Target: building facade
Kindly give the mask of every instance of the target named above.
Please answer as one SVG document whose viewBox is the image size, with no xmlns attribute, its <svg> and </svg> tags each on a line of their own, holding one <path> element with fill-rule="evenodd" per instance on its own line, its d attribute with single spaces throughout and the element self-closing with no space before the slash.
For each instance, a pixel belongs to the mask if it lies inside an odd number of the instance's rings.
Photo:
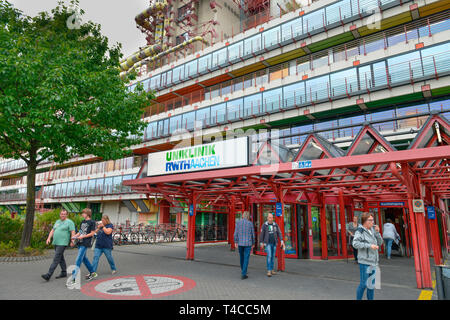
<svg viewBox="0 0 450 320">
<path fill-rule="evenodd" d="M 166 1 L 153 2 L 137 21 L 151 46 L 161 45 L 155 54 L 146 53 L 127 61 L 123 71 L 137 70 L 139 77 L 129 90 L 140 84 L 156 93 L 156 98 L 145 111 L 144 118 L 148 125 L 141 144 L 133 147 L 134 157 L 107 162 L 91 157 L 74 159 L 62 165 L 47 163 L 41 165 L 37 180 L 39 205 L 46 208 L 62 206 L 73 212 L 90 205 L 99 214 L 108 214 L 114 223 L 162 223 L 167 222 L 188 223 L 189 199 L 176 199 L 163 192 L 139 192 L 124 181 L 142 178 L 152 163 L 150 154 L 245 135 L 249 137 L 249 164 L 260 165 L 296 160 L 316 159 L 411 149 L 426 125 L 439 116 L 442 133 L 450 116 L 450 3 L 444 0 L 326 0 L 310 1 L 284 0 Z M 393 196 L 384 200 L 345 197 L 345 216 L 340 217 L 339 200 L 330 200 L 321 212 L 324 199 L 304 200 L 301 195 L 284 207 L 284 225 L 288 256 L 296 258 L 343 258 L 347 253 L 342 227 L 357 212 L 373 211 L 381 225 L 390 217 L 399 227 L 408 251 L 412 254 L 413 244 L 408 229 L 408 203 Z M 201 203 L 195 218 L 196 224 L 205 227 L 196 231 L 195 241 L 227 240 L 232 228 L 224 200 L 225 196 L 220 201 Z M 0 205 L 17 212 L 25 203 L 25 167 L 23 162 L 4 160 L 0 165 Z M 260 226 L 269 212 L 277 211 L 272 200 L 238 199 L 240 210 L 251 210 L 254 221 Z M 447 230 L 448 210 L 445 190 L 434 205 L 441 216 L 440 229 Z M 449 247 L 446 233 L 440 239 L 443 248 Z M 301 221 L 310 221 L 306 227 Z"/>
</svg>

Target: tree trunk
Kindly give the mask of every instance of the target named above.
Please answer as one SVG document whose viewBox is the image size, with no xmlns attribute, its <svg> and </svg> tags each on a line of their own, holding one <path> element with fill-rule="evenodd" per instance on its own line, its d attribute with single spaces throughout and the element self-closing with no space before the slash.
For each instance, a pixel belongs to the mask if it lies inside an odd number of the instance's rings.
<svg viewBox="0 0 450 320">
<path fill-rule="evenodd" d="M 35 182 L 37 163 L 37 151 L 30 151 L 30 160 L 28 165 L 27 178 L 27 192 L 26 213 L 26 217 L 19 249 L 19 252 L 23 254 L 25 248 L 30 246 L 31 242 L 31 238 L 33 229 L 35 212 Z"/>
</svg>

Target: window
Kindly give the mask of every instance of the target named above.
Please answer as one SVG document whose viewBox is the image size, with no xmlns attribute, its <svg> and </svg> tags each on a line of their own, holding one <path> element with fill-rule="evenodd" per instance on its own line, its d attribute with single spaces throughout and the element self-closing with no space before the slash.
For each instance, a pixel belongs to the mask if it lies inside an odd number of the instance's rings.
<svg viewBox="0 0 450 320">
<path fill-rule="evenodd" d="M 112 188 L 111 194 L 112 193 L 119 193 L 121 192 L 122 180 L 122 176 L 115 176 L 117 177 L 113 177 Z M 106 180 L 105 183 L 106 185 Z"/>
<path fill-rule="evenodd" d="M 178 83 L 184 80 L 184 64 L 173 69 L 173 83 Z"/>
<path fill-rule="evenodd" d="M 330 74 L 331 86 L 331 95 L 334 97 L 350 94 L 354 92 L 358 91 L 358 85 L 356 72 L 356 68 Z"/>
<path fill-rule="evenodd" d="M 308 98 L 308 102 L 313 101 L 317 101 L 325 99 L 328 99 L 329 91 L 329 77 L 328 75 L 317 78 L 306 81 L 306 95 Z"/>
<path fill-rule="evenodd" d="M 313 34 L 316 33 L 321 30 L 324 26 L 326 20 L 325 19 L 325 13 L 324 9 L 321 9 L 304 16 L 303 19 L 303 29 L 305 33 Z"/>
<path fill-rule="evenodd" d="M 186 77 L 193 77 L 197 75 L 198 68 L 197 65 L 197 61 L 195 58 L 194 60 L 185 64 L 185 69 Z"/>
<path fill-rule="evenodd" d="M 166 119 L 158 121 L 158 136 L 167 136 L 169 133 L 169 119 Z"/>
<path fill-rule="evenodd" d="M 285 86 L 283 89 L 284 107 L 286 108 L 290 108 L 292 107 L 301 105 L 306 102 L 305 89 L 305 83 L 303 82 L 299 82 L 291 85 Z"/>
<path fill-rule="evenodd" d="M 212 57 L 212 64 L 213 68 L 224 66 L 227 62 L 227 48 L 224 48 L 217 51 L 213 52 Z"/>
<path fill-rule="evenodd" d="M 220 103 L 222 104 L 215 105 L 211 107 L 211 123 L 213 124 L 222 123 L 226 121 L 226 103 Z"/>
<path fill-rule="evenodd" d="M 277 46 L 281 41 L 280 29 L 281 28 L 277 27 L 266 31 L 262 33 L 263 44 L 263 48 L 266 50 L 270 50 Z"/>
<path fill-rule="evenodd" d="M 260 53 L 262 48 L 261 43 L 261 35 L 259 34 L 244 40 L 244 52 L 246 57 L 247 57 L 253 54 L 257 54 Z"/>
<path fill-rule="evenodd" d="M 282 25 L 281 28 L 282 37 L 281 38 L 282 42 L 286 43 L 291 42 L 295 39 L 299 39 L 303 35 L 302 24 L 302 18 L 300 17 Z"/>
<path fill-rule="evenodd" d="M 420 52 L 411 52 L 413 53 L 406 54 L 391 58 L 387 59 L 389 70 L 389 74 L 392 84 L 395 84 L 404 82 L 408 82 L 415 78 L 422 76 L 422 72 L 420 56 Z"/>
<path fill-rule="evenodd" d="M 227 102 L 227 117 L 228 121 L 231 121 L 236 120 L 242 117 L 243 115 L 243 99 L 241 98 L 242 99 L 237 99 Z"/>
<path fill-rule="evenodd" d="M 150 80 L 150 90 L 155 90 L 159 88 L 160 86 L 160 75 L 155 75 L 157 76 L 153 76 Z"/>
<path fill-rule="evenodd" d="M 202 125 L 202 128 L 204 128 L 210 125 L 210 108 L 206 107 L 208 108 L 203 108 L 196 111 L 196 121 L 200 121 Z"/>
<path fill-rule="evenodd" d="M 194 129 L 195 121 L 195 111 L 191 111 L 193 112 L 184 113 L 182 116 L 182 128 L 188 130 L 192 130 Z"/>
<path fill-rule="evenodd" d="M 327 25 L 329 25 L 346 20 L 352 16 L 350 0 L 345 0 L 326 7 L 325 10 L 326 8 Z"/>
<path fill-rule="evenodd" d="M 371 74 L 371 66 L 369 65 L 370 66 L 366 66 L 358 68 L 359 77 L 360 89 L 363 90 L 371 89 L 373 86 L 373 82 Z"/>
<path fill-rule="evenodd" d="M 423 64 L 423 68 L 426 75 L 433 75 L 437 72 L 440 73 L 450 71 L 449 55 L 450 49 L 450 43 L 445 43 L 445 44 L 434 46 L 430 48 L 423 49 L 421 52 Z"/>
<path fill-rule="evenodd" d="M 277 111 L 280 109 L 281 103 L 283 99 L 282 92 L 282 88 L 272 90 L 263 92 L 263 103 L 264 107 L 263 111 L 266 112 L 272 112 Z"/>
<path fill-rule="evenodd" d="M 202 57 L 198 59 L 198 63 L 199 73 L 202 74 L 209 72 L 209 70 L 212 66 L 212 55 L 210 54 L 207 55 Z"/>
<path fill-rule="evenodd" d="M 262 95 L 259 93 L 244 98 L 244 117 L 248 117 L 254 115 L 260 114 L 262 110 L 262 105 L 261 101 Z"/>
<path fill-rule="evenodd" d="M 181 122 L 182 118 L 181 115 L 176 115 L 178 116 L 173 116 L 169 118 L 170 120 L 170 125 L 169 134 L 171 134 L 177 130 L 181 129 Z"/>
<path fill-rule="evenodd" d="M 387 85 L 387 72 L 386 65 L 385 61 L 382 61 L 378 63 L 373 63 L 372 68 L 374 83 L 374 87 L 378 87 L 382 86 Z"/>
<path fill-rule="evenodd" d="M 244 56 L 243 55 L 244 50 L 243 49 L 243 41 L 241 41 L 237 43 L 229 46 L 228 49 L 228 58 L 231 64 L 239 61 L 240 57 Z"/>
<path fill-rule="evenodd" d="M 147 127 L 146 129 L 145 136 L 146 139 L 152 139 L 156 137 L 157 135 L 157 122 L 150 122 Z"/>
</svg>

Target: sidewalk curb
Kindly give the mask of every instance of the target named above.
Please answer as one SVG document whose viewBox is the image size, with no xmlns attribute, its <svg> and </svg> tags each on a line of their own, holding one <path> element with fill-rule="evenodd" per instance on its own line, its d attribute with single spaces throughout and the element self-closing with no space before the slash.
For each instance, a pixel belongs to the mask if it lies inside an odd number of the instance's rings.
<svg viewBox="0 0 450 320">
<path fill-rule="evenodd" d="M 9 263 L 28 262 L 39 261 L 48 259 L 52 256 L 48 255 L 44 255 L 43 256 L 39 256 L 19 257 L 0 257 L 0 263 Z"/>
</svg>

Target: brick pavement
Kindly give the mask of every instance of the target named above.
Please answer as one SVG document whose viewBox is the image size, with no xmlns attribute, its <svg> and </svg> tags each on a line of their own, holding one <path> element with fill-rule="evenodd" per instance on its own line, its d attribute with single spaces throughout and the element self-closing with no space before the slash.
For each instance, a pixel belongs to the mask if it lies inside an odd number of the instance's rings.
<svg viewBox="0 0 450 320">
<path fill-rule="evenodd" d="M 269 278 L 265 274 L 265 257 L 251 255 L 249 267 L 249 279 L 240 280 L 239 258 L 237 252 L 230 251 L 228 246 L 222 244 L 195 246 L 195 261 L 185 261 L 185 244 L 179 243 L 115 247 L 113 254 L 119 272 L 116 276 L 144 274 L 160 274 L 184 276 L 194 280 L 197 284 L 193 289 L 179 294 L 165 297 L 162 299 L 256 299 L 261 300 L 274 299 L 321 299 L 354 299 L 359 280 L 359 267 L 351 261 L 323 261 L 286 259 L 286 271 Z M 0 299 L 97 299 L 86 295 L 78 290 L 67 290 L 64 279 L 52 280 L 47 283 L 39 277 L 47 271 L 51 260 L 38 261 L 18 263 L 0 263 Z M 380 264 L 381 270 L 381 290 L 375 290 L 375 298 L 386 300 L 409 299 L 417 300 L 421 291 L 415 288 L 414 262 L 412 258 L 401 258 L 395 257 L 390 261 L 382 259 Z M 107 279 L 112 277 L 104 255 L 99 262 L 99 279 Z M 75 260 L 76 250 L 69 250 L 66 254 L 67 264 Z M 92 260 L 93 251 L 88 251 L 88 257 Z M 81 275 L 87 271 L 83 265 Z M 83 278 L 82 285 L 87 283 Z"/>
</svg>

